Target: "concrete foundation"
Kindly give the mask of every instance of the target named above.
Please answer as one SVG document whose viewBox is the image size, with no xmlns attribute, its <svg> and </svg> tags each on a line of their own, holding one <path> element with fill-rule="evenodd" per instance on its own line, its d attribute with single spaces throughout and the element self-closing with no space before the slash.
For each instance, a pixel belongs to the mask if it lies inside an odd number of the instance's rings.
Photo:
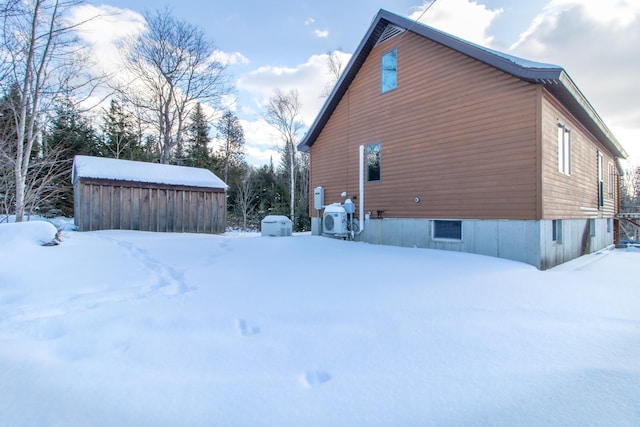
<svg viewBox="0 0 640 427">
<path fill-rule="evenodd" d="M 612 219 L 570 219 L 556 220 L 556 239 L 554 240 L 554 220 L 462 220 L 462 240 L 433 239 L 433 219 L 407 219 L 385 218 L 365 220 L 365 229 L 354 240 L 377 244 L 458 251 L 498 257 L 523 262 L 541 269 L 547 269 L 585 254 L 594 252 L 612 245 L 614 240 Z M 321 218 L 312 218 L 312 235 L 320 235 L 322 227 Z"/>
</svg>

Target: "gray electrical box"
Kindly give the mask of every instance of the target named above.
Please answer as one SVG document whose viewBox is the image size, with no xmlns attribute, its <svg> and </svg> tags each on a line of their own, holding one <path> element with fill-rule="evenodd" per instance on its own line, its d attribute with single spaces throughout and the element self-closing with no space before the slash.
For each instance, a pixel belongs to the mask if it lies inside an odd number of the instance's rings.
<svg viewBox="0 0 640 427">
<path fill-rule="evenodd" d="M 315 210 L 319 210 L 323 209 L 324 205 L 324 188 L 322 187 L 316 187 L 314 190 L 314 208 Z"/>
<path fill-rule="evenodd" d="M 355 212 L 355 205 L 352 201 L 351 199 L 346 199 L 344 203 L 343 204 L 344 209 L 347 214 L 354 214 Z"/>
</svg>

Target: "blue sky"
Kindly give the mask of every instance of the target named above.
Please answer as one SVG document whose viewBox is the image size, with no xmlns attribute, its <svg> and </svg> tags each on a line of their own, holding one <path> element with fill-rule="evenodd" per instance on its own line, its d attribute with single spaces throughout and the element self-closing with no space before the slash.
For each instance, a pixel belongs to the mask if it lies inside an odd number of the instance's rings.
<svg viewBox="0 0 640 427">
<path fill-rule="evenodd" d="M 234 81 L 236 95 L 228 104 L 242 121 L 247 141 L 248 160 L 255 165 L 265 164 L 272 157 L 277 160 L 280 141 L 260 118 L 264 104 L 275 89 L 298 89 L 303 106 L 302 119 L 309 126 L 324 102 L 320 95 L 328 80 L 327 52 L 341 49 L 346 62 L 356 48 L 380 8 L 415 19 L 470 41 L 532 60 L 553 63 L 563 66 L 633 158 L 634 163 L 640 163 L 640 86 L 635 80 L 640 73 L 640 4 L 637 0 L 614 0 L 603 2 L 588 0 L 438 0 L 426 13 L 421 14 L 430 1 L 414 0 L 300 1 L 248 1 L 207 2 L 188 0 L 170 4 L 146 0 L 107 0 L 106 3 L 92 2 L 96 9 L 119 12 L 118 19 L 101 28 L 104 44 L 115 39 L 119 29 L 124 32 L 140 27 L 141 13 L 169 6 L 175 15 L 203 29 L 224 56 L 230 59 L 228 70 Z"/>
</svg>

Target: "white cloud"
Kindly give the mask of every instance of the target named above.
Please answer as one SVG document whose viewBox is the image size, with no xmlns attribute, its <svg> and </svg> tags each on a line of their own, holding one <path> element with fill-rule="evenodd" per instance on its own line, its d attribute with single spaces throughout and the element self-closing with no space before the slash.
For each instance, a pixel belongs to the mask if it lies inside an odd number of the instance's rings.
<svg viewBox="0 0 640 427">
<path fill-rule="evenodd" d="M 409 18 L 416 20 L 420 18 L 420 22 L 428 25 L 440 30 L 480 45 L 489 46 L 493 43 L 493 37 L 487 34 L 489 29 L 494 19 L 504 11 L 501 9 L 490 10 L 484 5 L 474 1 L 464 0 L 448 0 L 437 2 L 427 11 L 423 13 L 432 1 L 425 2 L 423 5 L 416 8 Z"/>
<path fill-rule="evenodd" d="M 234 52 L 230 53 L 221 51 L 217 49 L 212 55 L 213 59 L 225 65 L 232 65 L 241 64 L 245 65 L 250 63 L 249 59 L 240 52 Z"/>
<path fill-rule="evenodd" d="M 244 115 L 248 117 L 242 124 L 245 131 L 245 135 L 247 151 L 254 150 L 252 157 L 259 160 L 263 163 L 273 156 L 274 164 L 279 161 L 280 156 L 277 150 L 282 144 L 277 135 L 269 125 L 260 118 L 266 104 L 276 88 L 286 93 L 294 88 L 298 91 L 301 108 L 300 120 L 308 126 L 312 123 L 324 103 L 325 99 L 322 94 L 331 78 L 328 72 L 328 54 L 310 56 L 308 61 L 295 67 L 284 67 L 272 66 L 262 67 L 240 76 L 237 83 L 238 90 L 244 93 L 252 101 L 250 106 L 245 105 Z M 340 52 L 345 64 L 349 61 L 350 55 Z"/>
<path fill-rule="evenodd" d="M 122 42 L 146 30 L 146 22 L 142 15 L 127 9 L 121 9 L 106 5 L 96 6 L 88 4 L 83 4 L 73 8 L 69 17 L 71 24 L 78 25 L 77 34 L 81 41 L 88 47 L 90 61 L 87 65 L 87 71 L 95 76 L 108 76 L 104 84 L 92 90 L 92 95 L 82 101 L 82 107 L 94 111 L 90 113 L 97 116 L 102 113 L 99 107 L 108 109 L 108 101 L 112 93 L 112 87 L 115 80 L 124 78 L 122 63 L 123 53 L 120 46 Z"/>
<path fill-rule="evenodd" d="M 111 43 L 115 40 L 119 40 L 128 36 L 138 34 L 146 29 L 146 22 L 143 16 L 138 13 L 128 9 L 122 9 L 106 5 L 96 6 L 88 4 L 84 4 L 74 8 L 72 12 L 72 20 L 75 22 L 86 22 L 81 26 L 80 35 L 86 40 L 101 45 L 107 45 Z"/>
<path fill-rule="evenodd" d="M 293 67 L 266 66 L 242 75 L 237 81 L 237 89 L 250 93 L 254 101 L 254 108 L 261 110 L 273 93 L 274 89 L 278 88 L 284 92 L 294 89 L 298 90 L 301 104 L 301 120 L 308 125 L 314 120 L 323 103 L 322 92 L 329 78 L 327 71 L 328 67 L 327 62 L 328 54 L 312 55 L 307 62 Z"/>
<path fill-rule="evenodd" d="M 640 3 L 635 1 L 594 2 L 583 0 L 552 0 L 536 18 L 511 49 L 511 53 L 538 61 L 555 63 L 563 67 L 572 78 L 631 156 L 640 161 L 640 98 L 640 87 L 637 83 L 637 77 L 640 73 L 640 56 L 637 51 L 640 44 Z"/>
<path fill-rule="evenodd" d="M 235 111 L 237 111 L 237 99 L 235 95 L 233 94 L 226 94 L 228 95 L 223 95 L 221 98 L 221 107 L 226 110 Z"/>
<path fill-rule="evenodd" d="M 316 29 L 314 32 L 315 36 L 318 38 L 328 38 L 329 34 L 329 31 L 327 30 L 320 30 Z"/>
<path fill-rule="evenodd" d="M 313 18 L 307 18 L 309 19 L 305 20 L 305 26 L 307 26 L 311 25 L 315 23 L 315 19 Z"/>
</svg>

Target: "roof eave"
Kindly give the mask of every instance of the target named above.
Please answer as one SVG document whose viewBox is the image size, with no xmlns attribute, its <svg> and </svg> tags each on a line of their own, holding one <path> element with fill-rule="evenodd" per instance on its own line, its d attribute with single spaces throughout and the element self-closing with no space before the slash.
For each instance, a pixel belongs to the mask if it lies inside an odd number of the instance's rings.
<svg viewBox="0 0 640 427">
<path fill-rule="evenodd" d="M 617 158 L 627 159 L 628 154 L 592 106 L 567 73 L 563 72 L 560 76 L 557 83 L 551 84 L 545 84 L 545 87 L 568 108 L 584 126 Z"/>
<path fill-rule="evenodd" d="M 365 36 L 352 56 L 345 69 L 338 80 L 319 113 L 300 143 L 298 144 L 297 149 L 303 152 L 308 152 L 326 123 L 329 117 L 346 92 L 349 86 L 357 74 L 369 53 L 373 49 L 375 42 L 389 22 L 382 17 L 385 13 L 388 14 L 388 12 L 381 10 L 376 16 Z"/>
<path fill-rule="evenodd" d="M 613 135 L 593 108 L 562 67 L 550 64 L 543 64 L 524 60 L 470 43 L 422 24 L 418 24 L 407 18 L 396 15 L 381 9 L 374 19 L 370 27 L 307 133 L 297 147 L 299 151 L 307 152 L 314 143 L 374 46 L 379 36 L 389 23 L 413 32 L 426 38 L 530 83 L 543 85 L 567 107 L 616 157 L 627 158 L 627 153 Z M 522 65 L 528 63 L 534 66 Z"/>
</svg>

